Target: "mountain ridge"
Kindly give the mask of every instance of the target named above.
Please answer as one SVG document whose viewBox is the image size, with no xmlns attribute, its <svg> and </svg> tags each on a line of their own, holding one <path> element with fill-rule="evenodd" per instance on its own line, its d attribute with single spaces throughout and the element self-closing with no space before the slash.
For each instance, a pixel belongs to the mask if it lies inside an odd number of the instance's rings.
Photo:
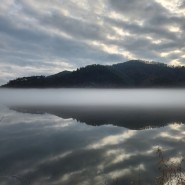
<svg viewBox="0 0 185 185">
<path fill-rule="evenodd" d="M 48 76 L 35 76 L 19 78 L 10 81 L 1 87 L 16 88 L 62 88 L 60 87 L 69 88 L 116 88 L 128 88 L 137 87 L 135 88 L 144 87 L 185 87 L 185 67 L 183 66 L 174 67 L 163 63 L 143 61 L 144 60 L 132 60 L 126 62 L 110 65 L 102 65 L 98 64 L 88 65 L 74 71 L 63 71 L 59 73 Z"/>
</svg>

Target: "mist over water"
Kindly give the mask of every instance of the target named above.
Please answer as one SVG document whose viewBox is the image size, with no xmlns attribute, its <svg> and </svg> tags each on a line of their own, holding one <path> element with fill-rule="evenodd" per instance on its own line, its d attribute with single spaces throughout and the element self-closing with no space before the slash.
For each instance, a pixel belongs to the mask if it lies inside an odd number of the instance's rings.
<svg viewBox="0 0 185 185">
<path fill-rule="evenodd" d="M 185 89 L 0 89 L 0 103 L 7 105 L 44 105 L 51 106 L 55 105 L 72 106 L 111 106 L 115 107 L 115 106 L 139 108 L 146 107 L 150 108 L 171 107 L 178 107 L 185 108 Z"/>
</svg>

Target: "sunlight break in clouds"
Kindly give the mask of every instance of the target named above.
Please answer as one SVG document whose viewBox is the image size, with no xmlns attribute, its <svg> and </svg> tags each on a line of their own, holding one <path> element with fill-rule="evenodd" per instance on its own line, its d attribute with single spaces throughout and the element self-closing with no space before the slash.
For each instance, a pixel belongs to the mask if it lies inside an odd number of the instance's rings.
<svg viewBox="0 0 185 185">
<path fill-rule="evenodd" d="M 185 1 L 181 0 L 153 0 L 149 1 L 145 0 L 97 0 L 93 1 L 87 0 L 83 0 L 79 1 L 75 0 L 70 1 L 66 0 L 2 0 L 0 6 L 0 64 L 1 68 L 0 79 L 0 84 L 6 83 L 9 80 L 19 76 L 38 75 L 40 74 L 47 75 L 65 70 L 72 70 L 90 64 L 111 64 L 121 62 L 132 59 L 141 59 L 162 62 L 174 65 L 184 65 L 184 55 L 185 47 L 184 43 L 185 35 Z M 181 52 L 174 53 L 175 49 Z"/>
</svg>

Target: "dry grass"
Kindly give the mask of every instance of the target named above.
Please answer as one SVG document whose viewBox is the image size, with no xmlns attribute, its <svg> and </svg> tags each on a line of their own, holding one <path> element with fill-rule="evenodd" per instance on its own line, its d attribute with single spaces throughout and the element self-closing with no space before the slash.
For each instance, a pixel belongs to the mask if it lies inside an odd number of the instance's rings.
<svg viewBox="0 0 185 185">
<path fill-rule="evenodd" d="M 185 185 L 185 172 L 182 167 L 182 162 L 183 164 L 184 159 L 183 159 L 179 161 L 175 161 L 168 159 L 165 158 L 163 153 L 161 149 L 159 148 L 158 147 L 157 152 L 159 159 L 159 166 L 160 176 L 158 177 L 156 181 L 156 185 Z"/>
</svg>

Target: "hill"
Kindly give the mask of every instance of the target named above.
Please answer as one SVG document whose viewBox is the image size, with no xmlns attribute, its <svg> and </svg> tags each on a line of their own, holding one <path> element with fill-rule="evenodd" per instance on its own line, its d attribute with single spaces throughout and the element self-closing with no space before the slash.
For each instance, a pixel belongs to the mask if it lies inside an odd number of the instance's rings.
<svg viewBox="0 0 185 185">
<path fill-rule="evenodd" d="M 134 87 L 185 87 L 185 67 L 183 66 L 176 67 L 167 65 L 162 63 L 150 62 L 143 61 L 139 60 L 132 60 L 127 62 L 110 65 L 90 65 L 76 70 L 71 72 L 69 71 L 65 71 L 49 76 L 36 76 L 19 78 L 10 81 L 1 87 L 18 88 L 56 88 L 63 87 L 67 88 L 71 87 L 75 87 L 98 88 L 111 88 Z"/>
</svg>

